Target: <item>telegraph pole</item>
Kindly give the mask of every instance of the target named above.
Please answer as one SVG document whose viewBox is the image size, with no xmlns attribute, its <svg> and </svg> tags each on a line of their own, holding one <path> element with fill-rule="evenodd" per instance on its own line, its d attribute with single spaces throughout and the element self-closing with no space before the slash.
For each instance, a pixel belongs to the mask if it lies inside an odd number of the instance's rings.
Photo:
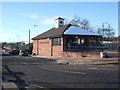
<svg viewBox="0 0 120 90">
<path fill-rule="evenodd" d="M 29 31 L 29 54 L 30 52 L 30 29 Z"/>
</svg>

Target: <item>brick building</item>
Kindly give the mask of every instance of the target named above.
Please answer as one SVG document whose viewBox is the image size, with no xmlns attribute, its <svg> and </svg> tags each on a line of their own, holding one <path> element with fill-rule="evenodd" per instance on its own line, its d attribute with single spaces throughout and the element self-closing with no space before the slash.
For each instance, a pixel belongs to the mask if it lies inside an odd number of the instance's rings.
<svg viewBox="0 0 120 90">
<path fill-rule="evenodd" d="M 70 25 L 72 24 L 64 25 L 64 19 L 60 17 L 56 19 L 56 26 L 49 30 L 33 38 L 32 37 L 33 43 L 33 49 L 32 53 L 37 55 L 44 56 L 55 56 L 59 57 L 72 56 L 82 56 L 84 51 L 90 51 L 90 48 L 92 48 L 92 52 L 94 48 L 100 45 L 101 38 L 102 36 L 81 28 L 76 26 Z M 83 54 L 86 55 L 91 55 L 87 53 L 85 53 Z"/>
</svg>

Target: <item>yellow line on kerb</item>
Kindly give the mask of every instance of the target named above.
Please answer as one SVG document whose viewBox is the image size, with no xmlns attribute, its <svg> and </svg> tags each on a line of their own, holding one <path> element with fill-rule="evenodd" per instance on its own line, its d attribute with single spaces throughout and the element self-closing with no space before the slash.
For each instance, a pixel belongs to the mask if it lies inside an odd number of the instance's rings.
<svg viewBox="0 0 120 90">
<path fill-rule="evenodd" d="M 51 90 L 50 89 L 40 86 L 33 84 L 28 84 L 35 87 L 36 87 L 47 90 Z"/>
</svg>

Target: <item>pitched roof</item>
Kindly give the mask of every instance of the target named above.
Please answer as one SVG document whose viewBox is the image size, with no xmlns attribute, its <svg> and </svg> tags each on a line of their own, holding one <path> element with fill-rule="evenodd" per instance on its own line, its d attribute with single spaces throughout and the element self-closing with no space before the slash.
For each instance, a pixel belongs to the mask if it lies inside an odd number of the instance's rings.
<svg viewBox="0 0 120 90">
<path fill-rule="evenodd" d="M 59 17 L 55 20 L 59 19 L 64 20 L 63 18 Z"/>
<path fill-rule="evenodd" d="M 53 28 L 37 36 L 33 38 L 32 39 L 32 40 L 36 40 L 48 38 L 54 37 L 58 37 L 62 36 L 62 35 L 66 29 L 70 26 L 72 25 L 69 24 L 67 25 L 65 25 L 58 28 Z"/>
<path fill-rule="evenodd" d="M 68 28 L 64 33 L 64 35 L 86 35 L 89 36 L 87 35 L 92 36 L 102 36 L 99 34 L 97 34 L 82 28 L 76 26 L 72 26 Z"/>
<path fill-rule="evenodd" d="M 79 28 L 81 27 L 74 26 L 70 24 L 66 25 L 65 25 L 58 28 L 53 28 L 37 36 L 33 38 L 32 39 L 32 40 L 36 40 L 50 38 L 57 37 L 61 37 L 63 35 L 87 35 L 91 36 L 89 35 L 94 36 L 101 36 L 101 35 L 91 32 L 85 29 Z"/>
</svg>

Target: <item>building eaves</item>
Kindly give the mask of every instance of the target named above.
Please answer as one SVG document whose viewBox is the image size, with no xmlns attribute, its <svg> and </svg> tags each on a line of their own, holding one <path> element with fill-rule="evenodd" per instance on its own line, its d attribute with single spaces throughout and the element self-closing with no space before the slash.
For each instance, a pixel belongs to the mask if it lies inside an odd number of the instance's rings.
<svg viewBox="0 0 120 90">
<path fill-rule="evenodd" d="M 58 28 L 53 28 L 37 36 L 31 39 L 34 40 L 44 39 L 48 38 L 61 37 L 65 30 L 70 26 L 72 25 L 69 24 L 67 25 L 65 25 Z"/>
</svg>

